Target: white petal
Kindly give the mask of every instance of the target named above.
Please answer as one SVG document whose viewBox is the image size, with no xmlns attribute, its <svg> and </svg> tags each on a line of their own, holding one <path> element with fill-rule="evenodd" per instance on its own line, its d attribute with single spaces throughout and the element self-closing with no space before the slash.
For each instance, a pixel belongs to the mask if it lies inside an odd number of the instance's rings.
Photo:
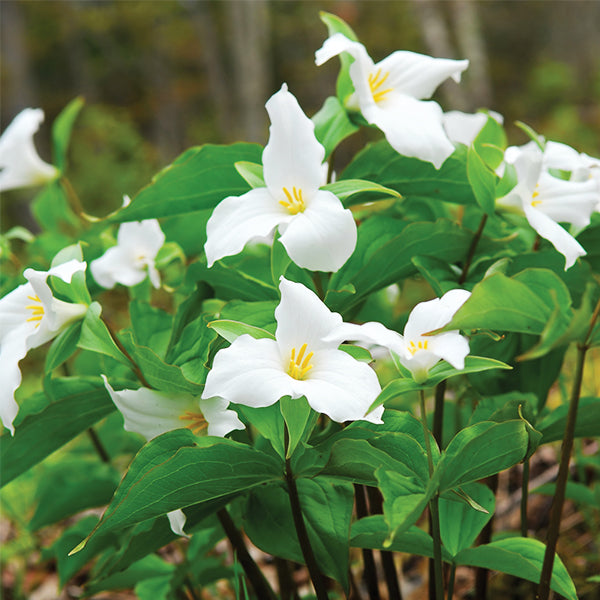
<svg viewBox="0 0 600 600">
<path fill-rule="evenodd" d="M 319 189 L 304 212 L 299 213 L 292 218 L 287 225 L 280 227 L 281 236 L 280 240 L 293 262 L 301 267 L 316 271 L 335 272 L 346 262 L 354 250 L 357 238 L 357 229 L 354 219 L 350 210 L 344 208 L 340 200 L 330 192 Z"/>
<path fill-rule="evenodd" d="M 375 69 L 381 68 L 383 73 L 391 73 L 386 81 L 386 86 L 417 99 L 429 98 L 440 84 L 449 77 L 459 82 L 463 71 L 469 66 L 469 60 L 440 59 L 408 51 L 396 51 L 375 65 Z"/>
<path fill-rule="evenodd" d="M 230 196 L 221 201 L 214 210 L 207 224 L 207 241 L 205 245 L 205 250 L 209 268 L 215 261 L 227 256 L 238 254 L 251 239 L 258 236 L 266 236 L 279 224 L 290 220 L 293 216 L 272 197 L 267 188 L 256 188 L 239 197 Z"/>
<path fill-rule="evenodd" d="M 445 360 L 458 370 L 463 369 L 466 356 L 469 354 L 469 343 L 467 339 L 456 331 L 449 331 L 429 337 L 429 347 L 434 354 L 440 358 Z"/>
<path fill-rule="evenodd" d="M 155 218 L 142 221 L 127 222 L 120 225 L 117 237 L 117 244 L 132 253 L 132 259 L 136 256 L 142 256 L 154 260 L 158 252 L 163 245 L 165 240 L 165 235 L 162 231 L 158 222 Z"/>
<path fill-rule="evenodd" d="M 32 316 L 32 312 L 25 307 L 31 304 L 31 299 L 35 294 L 34 290 L 30 283 L 26 283 L 19 286 L 0 299 L 0 347 L 4 342 L 4 338 L 13 330 L 18 328 L 27 335 L 35 329 L 35 323 L 31 322 L 27 324 L 27 320 Z"/>
<path fill-rule="evenodd" d="M 105 253 L 97 259 L 93 260 L 90 264 L 91 273 L 96 282 L 104 288 L 112 289 L 118 283 L 127 286 L 133 286 L 142 282 L 148 276 L 144 265 L 140 268 L 132 262 L 129 252 L 121 246 L 117 245 L 107 249 Z"/>
<path fill-rule="evenodd" d="M 289 360 L 288 354 L 294 347 L 298 352 L 302 345 L 306 343 L 308 352 L 315 352 L 320 349 L 325 348 L 334 349 L 339 345 L 339 341 L 326 342 L 325 338 L 337 329 L 342 323 L 342 317 L 337 313 L 332 313 L 316 294 L 301 284 L 289 281 L 282 277 L 280 283 L 281 301 L 275 311 L 275 317 L 277 322 L 276 339 L 282 353 L 286 354 L 285 358 Z"/>
<path fill-rule="evenodd" d="M 348 52 L 355 60 L 371 67 L 374 65 L 368 54 L 363 44 L 351 40 L 341 33 L 336 33 L 324 41 L 323 45 L 315 54 L 315 65 L 320 66 L 333 57 L 338 55 L 344 52 Z"/>
<path fill-rule="evenodd" d="M 538 234 L 552 243 L 556 250 L 565 256 L 565 270 L 571 267 L 578 257 L 586 255 L 586 251 L 566 230 L 545 214 L 525 203 L 524 208 L 525 215 L 529 223 Z"/>
<path fill-rule="evenodd" d="M 415 354 L 407 358 L 406 356 L 398 355 L 399 360 L 404 367 L 411 371 L 414 380 L 418 383 L 424 383 L 427 379 L 429 370 L 442 359 L 436 354 L 429 350 L 418 349 Z"/>
<path fill-rule="evenodd" d="M 225 399 L 218 397 L 200 399 L 200 408 L 208 423 L 208 435 L 214 436 L 223 437 L 233 430 L 246 428 L 239 419 L 236 412 L 228 408 L 228 403 Z"/>
<path fill-rule="evenodd" d="M 382 407 L 366 416 L 367 411 L 380 392 L 381 388 L 375 373 L 370 366 L 354 359 L 345 352 L 337 350 L 321 350 L 315 354 L 313 361 L 314 366 L 306 380 L 297 382 L 297 390 L 305 396 L 309 404 L 315 411 L 325 414 L 335 421 L 340 422 L 365 419 L 375 423 L 381 423 Z"/>
<path fill-rule="evenodd" d="M 407 340 L 417 340 L 424 334 L 442 327 L 449 323 L 454 315 L 463 304 L 467 301 L 470 296 L 470 292 L 460 289 L 456 289 L 448 292 L 439 298 L 417 304 L 410 314 L 404 330 L 404 335 Z M 428 336 L 424 339 L 431 340 L 436 336 Z"/>
<path fill-rule="evenodd" d="M 248 335 L 241 335 L 227 348 L 219 350 L 215 357 L 212 369 L 208 374 L 202 398 L 205 399 L 219 396 L 232 403 L 255 407 L 263 407 L 272 405 L 284 396 L 291 394 L 293 379 L 283 370 L 282 361 L 277 342 L 271 339 L 255 339 Z"/>
<path fill-rule="evenodd" d="M 544 151 L 544 164 L 546 168 L 551 168 L 560 169 L 568 171 L 573 171 L 580 167 L 582 162 L 579 153 L 574 149 L 568 145 L 552 141 L 548 141 L 545 146 Z"/>
<path fill-rule="evenodd" d="M 374 345 L 383 347 L 400 355 L 406 355 L 407 359 L 410 355 L 406 350 L 406 345 L 402 336 L 397 332 L 387 328 L 379 322 L 368 322 L 361 325 L 349 323 L 344 323 L 325 339 L 335 341 L 339 344 L 345 341 L 351 341 L 359 345 L 369 346 Z"/>
<path fill-rule="evenodd" d="M 2 337 L 0 344 L 0 371 L 2 374 L 2 384 L 0 387 L 0 418 L 4 426 L 14 434 L 13 422 L 18 412 L 19 407 L 14 398 L 14 393 L 19 386 L 22 378 L 19 366 L 19 361 L 27 354 L 26 337 L 19 328 L 14 328 Z"/>
<path fill-rule="evenodd" d="M 17 188 L 41 185 L 57 177 L 59 173 L 55 167 L 43 161 L 36 152 L 33 140 L 33 135 L 38 129 L 44 118 L 43 110 L 27 108 L 19 113 L 3 133 L 0 139 L 0 191 Z"/>
<path fill-rule="evenodd" d="M 177 535 L 185 537 L 190 537 L 183 531 L 186 521 L 186 517 L 182 510 L 178 509 L 167 513 L 167 517 L 172 531 Z"/>
<path fill-rule="evenodd" d="M 454 147 L 448 138 L 442 125 L 442 111 L 438 104 L 431 101 L 425 102 L 400 94 L 390 93 L 389 98 L 383 106 L 376 105 L 368 109 L 361 107 L 363 114 L 367 121 L 377 126 L 384 134 L 389 144 L 400 154 L 432 163 L 437 169 L 453 153 Z"/>
<path fill-rule="evenodd" d="M 464 113 L 460 111 L 449 111 L 444 113 L 443 118 L 443 124 L 449 139 L 453 142 L 461 143 L 469 147 L 487 122 L 489 116 L 493 117 L 498 123 L 503 124 L 503 116 L 491 110 L 488 114 L 481 112 L 470 114 Z"/>
<path fill-rule="evenodd" d="M 264 170 L 264 179 L 267 187 L 275 198 L 283 197 L 283 187 L 291 191 L 293 187 L 303 190 L 304 196 L 309 198 L 325 181 L 325 173 L 322 167 L 325 155 L 325 149 L 317 140 L 314 133 L 314 123 L 305 115 L 294 96 L 288 90 L 284 83 L 282 88 L 267 101 L 266 106 L 271 122 L 269 140 L 263 152 L 262 158 Z"/>
</svg>

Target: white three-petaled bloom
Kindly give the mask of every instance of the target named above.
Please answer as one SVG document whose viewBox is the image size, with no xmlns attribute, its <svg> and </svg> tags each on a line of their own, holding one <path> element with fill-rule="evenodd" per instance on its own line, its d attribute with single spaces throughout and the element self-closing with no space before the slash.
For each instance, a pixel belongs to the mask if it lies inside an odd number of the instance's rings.
<svg viewBox="0 0 600 600">
<path fill-rule="evenodd" d="M 155 261 L 157 254 L 164 243 L 165 237 L 156 218 L 142 221 L 127 222 L 120 225 L 117 236 L 117 245 L 110 248 L 99 258 L 91 262 L 90 267 L 93 276 L 98 284 L 106 288 L 113 288 L 117 283 L 127 286 L 139 285 L 148 275 L 152 284 L 156 288 L 160 288 L 160 275 L 155 266 Z M 129 199 L 125 196 L 125 206 Z"/>
<path fill-rule="evenodd" d="M 457 331 L 450 331 L 432 335 L 426 335 L 448 324 L 458 310 L 470 297 L 470 291 L 456 289 L 448 292 L 440 298 L 417 304 L 410 314 L 404 330 L 404 335 L 389 329 L 377 322 L 369 322 L 362 325 L 344 324 L 332 337 L 336 340 L 350 340 L 360 343 L 385 347 L 396 354 L 402 365 L 412 372 L 414 380 L 421 384 L 427 380 L 429 370 L 441 360 L 445 360 L 457 369 L 463 369 L 465 358 L 469 352 L 469 341 Z"/>
<path fill-rule="evenodd" d="M 85 270 L 87 264 L 74 259 L 44 272 L 27 269 L 24 274 L 28 282 L 19 286 L 0 300 L 0 369 L 2 384 L 0 391 L 0 417 L 4 426 L 14 433 L 13 421 L 19 410 L 13 395 L 21 382 L 21 374 L 18 363 L 30 349 L 38 347 L 54 338 L 70 323 L 83 317 L 87 309 L 87 305 L 64 302 L 53 297 L 52 292 L 46 281 L 49 275 L 57 276 L 69 284 L 74 273 Z"/>
<path fill-rule="evenodd" d="M 325 41 L 321 49 L 316 52 L 316 64 L 320 66 L 331 58 L 347 51 L 354 59 L 349 71 L 356 93 L 346 103 L 348 107 L 359 109 L 366 120 L 380 129 L 391 146 L 399 153 L 432 163 L 438 169 L 453 152 L 455 148 L 448 138 L 442 125 L 442 110 L 436 102 L 423 100 L 431 96 L 440 83 L 449 77 L 458 82 L 462 73 L 468 66 L 468 60 L 438 59 L 407 51 L 397 51 L 375 64 L 362 44 L 352 41 L 340 33 L 336 33 Z"/>
<path fill-rule="evenodd" d="M 125 429 L 142 435 L 148 441 L 159 435 L 179 428 L 186 427 L 196 434 L 206 433 L 215 436 L 223 437 L 232 430 L 244 428 L 236 413 L 227 408 L 228 402 L 220 398 L 200 399 L 190 394 L 182 394 L 174 395 L 160 392 L 146 388 L 131 390 L 127 389 L 115 391 L 103 374 L 105 386 L 116 406 L 123 416 Z M 184 535 L 185 515 L 180 509 L 167 513 L 172 530 L 179 535 Z"/>
<path fill-rule="evenodd" d="M 56 167 L 45 162 L 37 154 L 33 141 L 33 136 L 44 119 L 44 112 L 40 109 L 26 108 L 18 114 L 4 132 L 0 138 L 0 191 L 11 189 L 41 185 L 56 178 L 59 173 Z"/>
<path fill-rule="evenodd" d="M 585 250 L 566 229 L 558 223 L 569 223 L 578 231 L 590 224 L 590 217 L 598 205 L 599 193 L 597 184 L 593 178 L 589 178 L 584 181 L 567 181 L 554 176 L 546 170 L 556 164 L 551 149 L 550 164 L 546 163 L 543 151 L 535 144 L 529 144 L 521 148 L 511 147 L 505 151 L 505 160 L 515 166 L 518 182 L 511 192 L 496 201 L 501 206 L 516 209 L 523 212 L 529 223 L 538 234 L 552 243 L 556 250 L 565 256 L 565 270 L 571 267 L 577 258 L 586 254 Z"/>
<path fill-rule="evenodd" d="M 449 111 L 443 114 L 443 125 L 449 139 L 453 142 L 461 143 L 467 146 L 470 146 L 487 122 L 489 117 L 493 118 L 498 124 L 503 125 L 503 116 L 495 111 L 483 112 L 479 112 L 471 114 L 458 111 Z"/>
<path fill-rule="evenodd" d="M 207 224 L 207 239 L 205 250 L 209 267 L 223 257 L 238 254 L 251 239 L 269 234 L 278 226 L 281 241 L 293 262 L 302 267 L 315 271 L 337 271 L 347 260 L 355 248 L 357 236 L 356 225 L 351 213 L 332 192 L 318 189 L 326 183 L 325 149 L 315 137 L 313 123 L 303 112 L 297 101 L 285 85 L 267 101 L 266 106 L 271 122 L 269 141 L 264 149 L 262 157 L 266 187 L 256 188 L 239 197 L 226 197 L 215 209 Z"/>
<path fill-rule="evenodd" d="M 221 350 L 216 354 L 212 368 L 207 377 L 203 397 L 220 396 L 233 403 L 256 407 L 270 406 L 286 395 L 294 399 L 304 396 L 312 408 L 338 422 L 362 419 L 380 424 L 383 406 L 367 414 L 369 408 L 381 390 L 376 374 L 369 365 L 358 361 L 339 348 L 340 341 L 326 341 L 342 324 L 341 315 L 330 311 L 314 293 L 301 284 L 282 279 L 280 283 L 281 301 L 275 311 L 277 326 L 275 339 L 255 339 L 248 335 L 242 335 L 233 341 L 230 347 Z"/>
</svg>

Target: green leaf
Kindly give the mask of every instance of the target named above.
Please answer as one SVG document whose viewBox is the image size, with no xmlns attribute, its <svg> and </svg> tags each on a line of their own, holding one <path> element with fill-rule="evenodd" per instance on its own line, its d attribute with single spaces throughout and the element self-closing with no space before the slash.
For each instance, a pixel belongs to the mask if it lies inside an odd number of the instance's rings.
<svg viewBox="0 0 600 600">
<path fill-rule="evenodd" d="M 530 139 L 536 143 L 540 150 L 544 151 L 545 146 L 545 142 L 544 138 L 537 133 L 534 129 L 525 123 L 520 121 L 516 121 L 515 123 L 517 127 L 518 127 L 527 134 Z"/>
<path fill-rule="evenodd" d="M 213 208 L 227 196 L 239 196 L 247 192 L 249 188 L 235 168 L 235 163 L 242 161 L 260 162 L 262 149 L 258 144 L 237 143 L 228 146 L 206 145 L 189 149 L 176 159 L 172 164 L 156 175 L 151 184 L 144 188 L 137 194 L 129 205 L 121 209 L 110 218 L 110 222 L 121 222 L 173 216 Z"/>
<path fill-rule="evenodd" d="M 271 275 L 272 281 L 275 286 L 279 286 L 281 277 L 285 275 L 288 268 L 292 262 L 284 246 L 279 240 L 280 236 L 277 232 L 271 250 Z"/>
<path fill-rule="evenodd" d="M 415 266 L 435 292 L 436 296 L 441 297 L 448 291 L 457 287 L 457 283 L 460 276 L 460 270 L 449 264 L 446 260 L 432 256 L 416 256 L 411 260 Z"/>
<path fill-rule="evenodd" d="M 348 590 L 349 554 L 349 538 L 354 494 L 352 486 L 347 483 L 333 482 L 325 478 L 318 477 L 314 479 L 298 478 L 297 485 L 303 515 L 312 547 L 321 570 L 341 583 Z M 250 494 L 245 509 L 245 531 L 255 545 L 268 553 L 297 562 L 303 563 L 304 559 L 297 539 L 287 491 L 282 485 L 272 486 L 255 490 Z"/>
<path fill-rule="evenodd" d="M 234 166 L 237 171 L 252 189 L 257 188 L 266 187 L 263 171 L 263 165 L 246 161 L 237 161 Z"/>
<path fill-rule="evenodd" d="M 494 214 L 496 194 L 496 184 L 498 177 L 486 164 L 480 156 L 475 148 L 471 146 L 468 150 L 467 155 L 467 176 L 477 202 L 484 212 L 490 216 Z"/>
<path fill-rule="evenodd" d="M 579 400 L 575 426 L 575 437 L 600 437 L 600 398 L 594 397 L 584 397 Z M 564 404 L 555 408 L 537 423 L 536 427 L 542 435 L 541 444 L 554 442 L 563 439 L 567 420 L 568 404 Z"/>
<path fill-rule="evenodd" d="M 545 549 L 544 543 L 531 538 L 514 537 L 496 541 L 476 547 L 463 550 L 454 558 L 457 565 L 473 566 L 503 572 L 536 583 L 540 580 Z M 575 587 L 564 565 L 559 557 L 555 555 L 551 584 L 551 589 L 562 595 L 569 600 L 577 600 L 577 595 Z"/>
<path fill-rule="evenodd" d="M 173 317 L 167 312 L 152 306 L 148 302 L 138 301 L 131 301 L 129 305 L 129 310 L 133 332 L 136 344 L 152 348 L 162 359 L 166 354 L 167 349 L 173 325 Z"/>
<path fill-rule="evenodd" d="M 325 148 L 325 157 L 329 157 L 339 143 L 360 129 L 350 119 L 346 110 L 340 101 L 338 97 L 328 97 L 321 108 L 312 118 L 315 128 L 315 135 L 317 139 Z"/>
<path fill-rule="evenodd" d="M 585 484 L 571 481 L 568 481 L 567 484 L 565 498 L 573 501 L 581 505 L 588 506 L 597 510 L 598 504 L 598 495 Z M 552 496 L 553 498 L 556 494 L 556 483 L 549 483 L 538 487 L 530 492 L 533 493 Z"/>
<path fill-rule="evenodd" d="M 52 397 L 49 404 L 36 414 L 28 414 L 17 424 L 14 437 L 5 436 L 0 447 L 0 463 L 2 467 L 2 485 L 4 485 L 42 460 L 79 434 L 116 409 L 109 396 L 100 378 L 92 378 L 71 377 L 52 379 L 47 385 Z M 39 395 L 44 398 L 44 394 Z"/>
<path fill-rule="evenodd" d="M 229 439 L 209 437 L 198 438 L 185 428 L 165 433 L 146 444 L 135 457 L 100 522 L 93 532 L 92 539 L 98 535 L 150 519 L 176 509 L 213 500 L 245 491 L 262 484 L 279 480 L 281 476 L 281 467 L 271 456 Z"/>
<path fill-rule="evenodd" d="M 285 459 L 284 422 L 283 416 L 278 402 L 270 406 L 257 408 L 240 405 L 240 409 L 242 413 L 252 426 L 256 428 L 261 435 L 270 442 L 274 449 L 281 458 Z"/>
<path fill-rule="evenodd" d="M 373 192 L 387 196 L 391 196 L 397 198 L 403 197 L 395 190 L 380 185 L 374 182 L 355 179 L 345 179 L 324 185 L 320 189 L 329 191 L 336 195 L 340 200 L 344 201 L 356 194 L 368 192 Z M 346 202 L 346 205 L 351 205 L 353 202 Z"/>
<path fill-rule="evenodd" d="M 479 505 L 486 509 L 487 513 L 473 508 L 466 503 L 442 497 L 439 501 L 440 531 L 443 545 L 453 557 L 462 550 L 471 546 L 483 528 L 492 516 L 495 508 L 495 498 L 493 493 L 487 486 L 477 483 L 472 483 L 462 487 L 462 492 Z"/>
<path fill-rule="evenodd" d="M 44 369 L 46 373 L 51 373 L 54 369 L 62 364 L 75 352 L 81 331 L 82 321 L 77 321 L 61 332 L 53 341 L 48 350 Z"/>
<path fill-rule="evenodd" d="M 455 436 L 444 451 L 436 469 L 440 480 L 440 491 L 452 489 L 494 474 L 517 464 L 526 457 L 529 449 L 529 437 L 525 421 L 519 420 L 514 420 L 501 423 L 485 421 L 465 428 Z"/>
<path fill-rule="evenodd" d="M 266 338 L 275 339 L 274 335 L 264 329 L 236 321 L 221 319 L 208 322 L 208 327 L 215 330 L 219 335 L 227 340 L 227 341 L 232 342 L 241 335 L 249 335 L 256 339 Z"/>
<path fill-rule="evenodd" d="M 289 438 L 287 453 L 284 458 L 290 458 L 294 452 L 299 443 L 307 439 L 310 435 L 319 416 L 319 414 L 313 411 L 304 397 L 293 399 L 287 395 L 279 401 L 279 407 L 282 415 L 287 427 Z"/>
<path fill-rule="evenodd" d="M 503 125 L 489 114 L 487 121 L 476 137 L 473 143 L 474 147 L 479 155 L 490 169 L 495 170 L 502 163 L 504 156 L 504 150 L 507 145 L 507 138 Z"/>
<path fill-rule="evenodd" d="M 62 174 L 66 170 L 67 152 L 71 136 L 72 129 L 75 121 L 84 104 L 84 98 L 80 96 L 70 102 L 61 112 L 56 118 L 52 126 L 52 136 L 54 163 Z"/>
<path fill-rule="evenodd" d="M 32 212 L 37 222 L 43 231 L 47 231 L 74 236 L 80 225 L 80 220 L 73 211 L 69 203 L 59 180 L 55 180 L 46 185 L 37 195 L 32 204 Z"/>
</svg>

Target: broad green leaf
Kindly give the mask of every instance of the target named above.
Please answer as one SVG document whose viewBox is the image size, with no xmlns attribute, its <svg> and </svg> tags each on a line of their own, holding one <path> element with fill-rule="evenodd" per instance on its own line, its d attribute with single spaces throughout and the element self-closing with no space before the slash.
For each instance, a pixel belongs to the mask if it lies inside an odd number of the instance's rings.
<svg viewBox="0 0 600 600">
<path fill-rule="evenodd" d="M 584 397 L 579 400 L 575 426 L 575 437 L 600 437 L 600 398 L 596 397 Z M 568 409 L 568 404 L 564 404 L 553 409 L 549 414 L 544 417 L 536 424 L 536 428 L 542 435 L 541 444 L 549 443 L 563 439 L 566 425 Z"/>
<path fill-rule="evenodd" d="M 540 150 L 544 151 L 545 145 L 545 139 L 535 131 L 532 127 L 521 121 L 516 121 L 515 123 L 517 127 L 518 127 L 527 134 L 530 139 L 536 143 Z"/>
<path fill-rule="evenodd" d="M 213 500 L 248 490 L 259 485 L 281 479 L 281 467 L 271 456 L 229 439 L 209 437 L 198 438 L 185 428 L 161 435 L 145 445 L 135 457 L 92 537 L 155 517 L 176 509 Z M 77 551 L 86 544 L 80 544 L 73 552 Z"/>
<path fill-rule="evenodd" d="M 134 593 L 139 600 L 168 600 L 171 589 L 173 576 L 169 574 L 141 580 L 135 584 Z"/>
<path fill-rule="evenodd" d="M 493 542 L 473 548 L 462 550 L 455 558 L 456 564 L 483 568 L 503 572 L 539 584 L 545 549 L 543 542 L 530 538 L 514 537 Z M 569 600 L 577 600 L 577 595 L 575 587 L 561 559 L 555 555 L 551 584 L 551 588 Z"/>
<path fill-rule="evenodd" d="M 37 195 L 34 200 L 31 207 L 33 215 L 43 231 L 66 234 L 74 237 L 80 226 L 80 220 L 73 211 L 59 180 L 55 180 L 46 185 Z"/>
<path fill-rule="evenodd" d="M 100 378 L 71 377 L 54 379 L 48 383 L 53 398 L 41 411 L 34 414 L 28 414 L 17 423 L 14 437 L 4 436 L 0 449 L 0 462 L 2 466 L 2 485 L 4 485 L 39 462 L 98 421 L 116 410 Z M 39 396 L 44 399 L 44 393 Z"/>
<path fill-rule="evenodd" d="M 54 163 L 61 173 L 65 171 L 67 159 L 67 152 L 71 136 L 72 129 L 75 121 L 84 104 L 84 98 L 80 96 L 70 102 L 61 112 L 56 118 L 52 126 L 52 133 L 53 153 Z"/>
<path fill-rule="evenodd" d="M 282 415 L 287 427 L 289 439 L 288 443 L 288 447 L 285 457 L 290 459 L 299 443 L 307 439 L 310 435 L 319 416 L 309 405 L 304 397 L 293 399 L 287 395 L 279 401 L 279 407 Z"/>
<path fill-rule="evenodd" d="M 277 234 L 274 240 L 271 250 L 271 278 L 274 285 L 279 286 L 281 277 L 285 275 L 288 268 L 292 262 L 284 246 L 279 240 L 279 234 Z"/>
<path fill-rule="evenodd" d="M 567 484 L 565 498 L 582 505 L 597 509 L 599 497 L 597 493 L 596 493 L 585 484 L 571 481 L 568 481 Z M 547 495 L 554 497 L 556 494 L 556 483 L 548 483 L 534 489 L 531 493 Z M 595 491 L 599 491 L 597 487 Z"/>
<path fill-rule="evenodd" d="M 397 198 L 402 198 L 401 194 L 394 190 L 380 185 L 374 182 L 354 179 L 344 179 L 322 186 L 321 189 L 331 192 L 337 196 L 340 200 L 345 201 L 357 194 L 361 194 L 366 192 L 375 193 L 386 196 L 391 196 Z M 353 202 L 345 202 L 346 205 L 351 205 Z"/>
<path fill-rule="evenodd" d="M 53 341 L 48 350 L 44 369 L 46 373 L 50 373 L 57 367 L 64 363 L 75 352 L 81 331 L 82 321 L 77 321 L 61 332 Z"/>
<path fill-rule="evenodd" d="M 150 347 L 163 359 L 165 356 L 173 324 L 173 317 L 167 312 L 152 306 L 148 302 L 132 301 L 129 305 L 129 310 L 132 328 L 135 340 L 138 345 Z"/>
<path fill-rule="evenodd" d="M 489 167 L 494 170 L 502 163 L 504 156 L 504 150 L 507 145 L 507 137 L 503 126 L 491 116 L 489 114 L 487 121 L 474 140 L 473 144 L 478 154 Z"/>
<path fill-rule="evenodd" d="M 346 110 L 340 101 L 338 97 L 328 97 L 321 108 L 312 118 L 315 128 L 315 135 L 317 139 L 325 148 L 325 157 L 329 157 L 339 143 L 360 129 L 350 119 Z"/>
<path fill-rule="evenodd" d="M 465 428 L 456 435 L 443 453 L 437 468 L 441 491 L 449 490 L 483 478 L 499 472 L 517 464 L 526 457 L 529 449 L 529 437 L 526 426 L 526 422 L 521 420 L 514 420 L 501 423 L 485 421 Z"/>
<path fill-rule="evenodd" d="M 225 320 L 239 321 L 265 330 L 274 335 L 276 327 L 274 312 L 278 304 L 278 301 L 269 301 L 249 302 L 234 300 L 225 305 L 220 312 L 220 317 Z"/>
<path fill-rule="evenodd" d="M 100 462 L 95 458 L 91 460 L 85 460 L 84 459 L 63 461 L 56 464 L 48 465 L 36 492 L 37 508 L 29 523 L 30 530 L 35 531 L 45 526 L 50 525 L 86 509 L 98 507 L 107 504 L 110 500 L 120 480 L 120 473 L 115 467 Z"/>
<path fill-rule="evenodd" d="M 240 196 L 250 189 L 235 169 L 235 163 L 242 161 L 257 163 L 261 160 L 262 148 L 257 144 L 237 143 L 228 146 L 206 145 L 189 149 L 177 158 L 172 164 L 156 175 L 151 184 L 144 188 L 137 194 L 129 205 L 121 209 L 109 219 L 113 222 L 121 222 L 166 217 L 214 208 L 219 202 L 228 196 Z"/>
<path fill-rule="evenodd" d="M 390 533 L 387 524 L 383 515 L 374 515 L 356 521 L 352 526 L 351 546 L 356 547 L 399 552 L 433 558 L 433 540 L 431 536 L 421 529 L 415 526 L 410 527 L 405 531 L 395 536 L 390 545 L 385 545 Z M 446 549 L 442 546 L 442 559 L 451 563 L 451 556 Z"/>
<path fill-rule="evenodd" d="M 270 442 L 274 449 L 281 458 L 285 460 L 286 455 L 284 434 L 285 428 L 283 416 L 278 402 L 270 406 L 258 408 L 240 405 L 241 412 L 249 423 L 258 430 L 261 435 Z"/>
<path fill-rule="evenodd" d="M 495 498 L 493 493 L 487 486 L 477 483 L 472 483 L 462 487 L 462 492 L 488 511 L 487 513 L 475 509 L 463 502 L 442 497 L 439 501 L 439 512 L 442 543 L 453 557 L 460 551 L 471 546 L 485 525 L 492 517 L 495 507 Z"/>
<path fill-rule="evenodd" d="M 325 478 L 318 477 L 314 479 L 298 478 L 297 485 L 300 502 L 310 541 L 318 563 L 323 572 L 340 582 L 348 590 L 349 550 L 349 539 L 354 493 L 350 483 L 334 482 Z M 264 488 L 258 488 L 250 494 L 245 509 L 245 531 L 255 545 L 268 553 L 298 562 L 303 563 L 304 559 L 297 539 L 287 491 L 281 484 Z"/>
<path fill-rule="evenodd" d="M 497 176 L 486 164 L 472 145 L 468 150 L 467 155 L 467 177 L 471 186 L 474 195 L 478 204 L 487 215 L 493 215 L 495 207 L 495 196 Z"/>
<path fill-rule="evenodd" d="M 241 335 L 249 335 L 256 339 L 267 338 L 275 339 L 273 334 L 261 328 L 245 324 L 238 321 L 220 319 L 208 323 L 207 326 L 211 328 L 228 341 L 232 342 Z"/>
<path fill-rule="evenodd" d="M 448 291 L 457 287 L 457 283 L 460 276 L 460 269 L 456 268 L 449 264 L 444 259 L 432 256 L 416 256 L 411 260 L 415 266 L 435 292 L 436 296 L 441 297 Z"/>
<path fill-rule="evenodd" d="M 263 165 L 246 161 L 238 161 L 234 165 L 238 173 L 241 175 L 251 188 L 255 188 L 266 187 L 263 172 Z"/>
</svg>

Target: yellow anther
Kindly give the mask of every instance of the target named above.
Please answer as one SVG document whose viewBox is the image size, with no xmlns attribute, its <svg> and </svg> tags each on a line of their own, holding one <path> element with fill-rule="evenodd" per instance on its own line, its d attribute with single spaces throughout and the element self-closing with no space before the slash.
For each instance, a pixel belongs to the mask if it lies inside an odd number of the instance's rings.
<svg viewBox="0 0 600 600">
<path fill-rule="evenodd" d="M 202 413 L 198 412 L 187 411 L 179 417 L 180 420 L 185 421 L 190 421 L 190 424 L 186 425 L 186 428 L 190 429 L 194 434 L 197 434 L 204 430 L 208 428 L 208 424 Z"/>
<path fill-rule="evenodd" d="M 387 94 L 393 90 L 393 88 L 389 88 L 382 90 L 378 89 L 382 86 L 389 76 L 389 71 L 382 76 L 381 75 L 383 69 L 379 68 L 376 73 L 369 74 L 368 79 L 370 89 L 373 96 L 373 100 L 377 103 L 381 101 Z"/>
<path fill-rule="evenodd" d="M 428 346 L 428 341 L 426 340 L 422 341 L 418 341 L 416 345 L 415 342 L 411 340 L 409 344 L 408 351 L 414 356 L 415 353 L 419 350 L 426 350 Z"/>
<path fill-rule="evenodd" d="M 39 327 L 41 321 L 45 313 L 44 308 L 38 296 L 27 296 L 27 298 L 31 300 L 37 304 L 26 305 L 28 306 L 24 307 L 32 312 L 32 316 L 26 320 L 28 321 L 26 322 L 39 321 L 35 326 L 36 328 Z"/>
<path fill-rule="evenodd" d="M 310 361 L 314 353 L 310 352 L 305 356 L 307 345 L 305 342 L 301 347 L 297 355 L 296 354 L 296 349 L 292 347 L 291 355 L 287 371 L 290 376 L 298 380 L 303 380 L 306 375 L 313 367 Z"/>
<path fill-rule="evenodd" d="M 541 200 L 534 200 L 539 196 L 539 192 L 538 190 L 539 184 L 536 184 L 535 188 L 532 194 L 532 197 L 531 206 L 535 207 L 543 203 Z"/>
<path fill-rule="evenodd" d="M 293 215 L 303 212 L 306 208 L 305 202 L 303 198 L 302 189 L 298 189 L 294 186 L 292 189 L 292 193 L 285 187 L 283 187 L 283 191 L 287 199 L 278 202 L 283 206 Z"/>
</svg>

